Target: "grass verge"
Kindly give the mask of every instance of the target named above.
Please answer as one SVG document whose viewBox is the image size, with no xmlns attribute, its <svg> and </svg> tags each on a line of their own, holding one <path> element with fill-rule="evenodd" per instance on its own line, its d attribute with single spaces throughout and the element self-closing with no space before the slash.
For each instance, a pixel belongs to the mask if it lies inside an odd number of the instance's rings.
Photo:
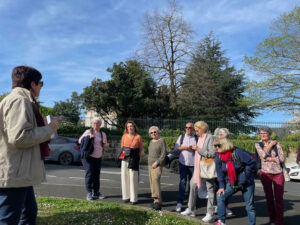
<svg viewBox="0 0 300 225">
<path fill-rule="evenodd" d="M 167 212 L 155 211 L 136 206 L 130 206 L 112 203 L 97 201 L 71 200 L 65 199 L 42 197 L 37 197 L 38 209 L 37 225 L 98 225 L 102 224 L 125 225 L 165 225 L 169 224 L 180 225 L 192 225 L 199 224 L 199 222 L 185 219 Z"/>
</svg>

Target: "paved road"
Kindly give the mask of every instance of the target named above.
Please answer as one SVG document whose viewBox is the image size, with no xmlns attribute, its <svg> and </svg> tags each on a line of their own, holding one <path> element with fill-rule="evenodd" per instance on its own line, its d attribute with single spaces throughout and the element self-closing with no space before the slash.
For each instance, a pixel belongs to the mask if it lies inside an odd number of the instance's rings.
<svg viewBox="0 0 300 225">
<path fill-rule="evenodd" d="M 48 196 L 68 198 L 84 199 L 86 198 L 86 194 L 84 186 L 84 171 L 81 165 L 67 166 L 62 166 L 54 164 L 46 164 L 47 176 L 47 182 L 35 187 L 36 194 L 40 196 Z M 102 168 L 101 177 L 101 192 L 108 197 L 102 201 L 122 203 L 120 185 L 120 168 L 116 168 L 113 163 L 105 162 Z M 300 224 L 300 182 L 290 182 L 286 184 L 286 189 L 284 198 L 285 210 L 285 225 L 296 225 Z M 165 210 L 174 212 L 177 196 L 179 175 L 171 173 L 166 169 L 164 169 L 161 180 L 162 191 L 163 201 L 164 199 L 163 209 Z M 226 219 L 226 224 L 237 225 L 247 224 L 247 218 L 242 197 L 239 193 L 230 198 L 230 207 L 234 214 Z M 268 219 L 264 194 L 260 182 L 256 180 L 256 195 L 255 199 L 257 214 L 257 225 L 268 224 Z M 143 182 L 139 184 L 139 203 L 137 206 L 149 207 L 152 201 L 150 197 L 150 191 L 148 179 L 147 167 L 142 167 L 140 172 Z M 206 210 L 206 201 L 200 199 L 197 203 L 198 208 L 196 212 L 196 220 L 201 221 L 201 218 L 205 216 Z"/>
</svg>

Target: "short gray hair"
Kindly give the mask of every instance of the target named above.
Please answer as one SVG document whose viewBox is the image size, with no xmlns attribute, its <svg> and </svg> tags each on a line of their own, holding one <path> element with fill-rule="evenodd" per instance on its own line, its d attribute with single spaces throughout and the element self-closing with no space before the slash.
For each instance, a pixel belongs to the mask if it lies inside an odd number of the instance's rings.
<svg viewBox="0 0 300 225">
<path fill-rule="evenodd" d="M 222 135 L 224 137 L 229 137 L 230 133 L 228 129 L 226 128 L 220 128 L 219 133 L 218 135 Z"/>
<path fill-rule="evenodd" d="M 160 129 L 156 126 L 152 126 L 148 129 L 150 130 L 148 131 L 150 135 L 151 130 L 155 130 L 159 135 L 160 133 Z"/>
<path fill-rule="evenodd" d="M 96 117 L 94 118 L 93 118 L 92 122 L 96 121 L 101 123 L 99 124 L 102 124 L 102 122 L 100 118 Z"/>
<path fill-rule="evenodd" d="M 259 132 L 262 131 L 264 131 L 267 132 L 271 137 L 272 133 L 272 129 L 271 128 L 267 126 L 262 126 L 264 127 L 260 127 Z"/>
</svg>

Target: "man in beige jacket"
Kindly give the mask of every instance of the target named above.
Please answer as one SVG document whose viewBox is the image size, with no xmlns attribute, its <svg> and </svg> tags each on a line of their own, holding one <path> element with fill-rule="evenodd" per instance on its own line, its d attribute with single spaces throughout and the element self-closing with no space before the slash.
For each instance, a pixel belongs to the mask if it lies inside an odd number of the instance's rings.
<svg viewBox="0 0 300 225">
<path fill-rule="evenodd" d="M 39 111 L 36 99 L 39 95 L 43 85 L 41 73 L 32 67 L 22 66 L 18 66 L 13 69 L 12 74 L 12 92 L 0 102 L 0 224 L 14 225 L 15 224 L 35 224 L 37 213 L 37 207 L 33 187 L 33 185 L 40 184 L 45 178 L 45 172 L 43 160 L 49 153 L 48 141 L 50 140 L 51 134 L 55 132 L 59 126 L 60 120 L 56 119 L 48 125 L 45 125 L 42 117 Z"/>
</svg>

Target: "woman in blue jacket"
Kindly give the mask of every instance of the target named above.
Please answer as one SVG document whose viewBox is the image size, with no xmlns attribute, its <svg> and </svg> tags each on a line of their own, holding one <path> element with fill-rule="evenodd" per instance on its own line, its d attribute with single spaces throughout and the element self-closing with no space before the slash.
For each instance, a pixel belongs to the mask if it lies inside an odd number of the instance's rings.
<svg viewBox="0 0 300 225">
<path fill-rule="evenodd" d="M 234 147 L 232 143 L 226 138 L 214 140 L 214 147 L 218 154 L 215 159 L 217 175 L 218 177 L 217 179 L 219 183 L 219 189 L 217 192 L 218 216 L 218 220 L 214 225 L 225 225 L 226 213 L 225 201 L 238 191 L 242 191 L 243 197 L 246 203 L 246 209 L 248 216 L 248 225 L 254 225 L 256 222 L 256 215 L 254 203 L 254 191 L 255 187 L 254 178 L 254 174 L 256 170 L 256 162 L 254 158 L 247 152 L 245 150 Z"/>
</svg>

